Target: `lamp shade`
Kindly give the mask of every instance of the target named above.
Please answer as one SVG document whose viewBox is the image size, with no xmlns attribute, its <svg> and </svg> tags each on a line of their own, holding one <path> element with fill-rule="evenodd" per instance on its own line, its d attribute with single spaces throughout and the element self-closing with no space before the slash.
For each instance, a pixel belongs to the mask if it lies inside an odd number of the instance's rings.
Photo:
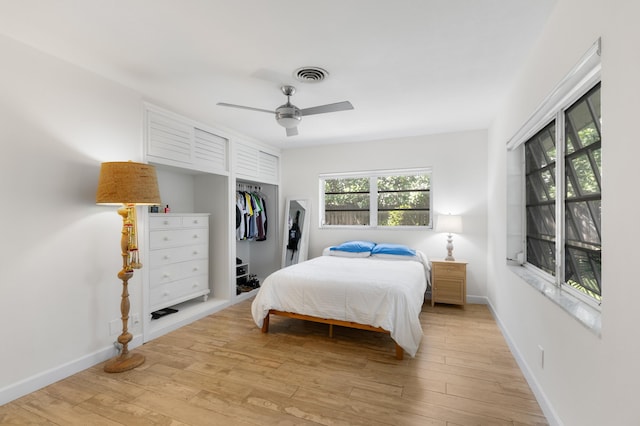
<svg viewBox="0 0 640 426">
<path fill-rule="evenodd" d="M 108 162 L 102 163 L 101 167 L 96 195 L 96 204 L 128 204 L 157 205 L 161 204 L 161 200 L 157 180 L 155 167 L 151 165 L 128 161 L 130 162 Z"/>
<path fill-rule="evenodd" d="M 460 215 L 452 215 L 439 215 L 437 219 L 436 228 L 436 232 L 458 233 L 462 233 L 462 219 Z"/>
</svg>

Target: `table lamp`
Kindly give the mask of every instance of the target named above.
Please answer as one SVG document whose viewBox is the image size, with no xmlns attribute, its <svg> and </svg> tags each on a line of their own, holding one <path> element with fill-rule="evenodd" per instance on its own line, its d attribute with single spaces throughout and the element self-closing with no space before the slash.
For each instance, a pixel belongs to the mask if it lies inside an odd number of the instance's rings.
<svg viewBox="0 0 640 426">
<path fill-rule="evenodd" d="M 455 259 L 452 254 L 453 250 L 452 233 L 462 233 L 462 220 L 460 215 L 453 215 L 449 214 L 447 215 L 439 215 L 436 226 L 436 232 L 447 232 L 448 234 L 446 247 L 448 252 L 447 257 L 445 257 L 445 261 L 454 261 Z"/>
</svg>

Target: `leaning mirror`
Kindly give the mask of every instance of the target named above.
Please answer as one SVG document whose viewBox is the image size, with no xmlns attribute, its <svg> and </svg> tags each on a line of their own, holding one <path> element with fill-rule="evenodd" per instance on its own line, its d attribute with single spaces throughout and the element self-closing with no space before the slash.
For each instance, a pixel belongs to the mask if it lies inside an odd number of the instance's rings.
<svg viewBox="0 0 640 426">
<path fill-rule="evenodd" d="M 285 219 L 282 261 L 282 267 L 284 267 L 301 262 L 307 259 L 308 250 L 310 201 L 306 199 L 288 198 L 286 202 L 284 220 Z"/>
</svg>

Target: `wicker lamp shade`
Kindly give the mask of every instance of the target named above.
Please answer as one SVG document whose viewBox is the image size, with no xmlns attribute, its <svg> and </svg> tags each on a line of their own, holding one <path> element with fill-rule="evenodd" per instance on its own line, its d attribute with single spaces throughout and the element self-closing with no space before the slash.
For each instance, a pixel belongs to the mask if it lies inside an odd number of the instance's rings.
<svg viewBox="0 0 640 426">
<path fill-rule="evenodd" d="M 162 205 L 159 191 L 155 167 L 151 165 L 128 161 L 130 162 L 108 162 L 102 163 L 99 178 L 98 186 L 96 194 L 96 204 L 128 204 L 151 205 Z"/>
</svg>

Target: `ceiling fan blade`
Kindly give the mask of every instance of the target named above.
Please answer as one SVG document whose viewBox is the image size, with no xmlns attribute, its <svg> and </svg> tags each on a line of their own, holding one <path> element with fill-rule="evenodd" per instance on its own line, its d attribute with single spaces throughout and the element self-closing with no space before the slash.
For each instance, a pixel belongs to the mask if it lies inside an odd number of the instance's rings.
<svg viewBox="0 0 640 426">
<path fill-rule="evenodd" d="M 220 106 L 230 107 L 249 110 L 268 113 L 275 114 L 275 111 L 268 110 L 264 109 L 245 106 L 220 102 L 216 104 Z"/>
<path fill-rule="evenodd" d="M 301 109 L 301 115 L 304 116 L 324 113 L 335 112 L 355 109 L 349 101 L 340 102 L 329 104 L 313 107 Z"/>
<path fill-rule="evenodd" d="M 298 131 L 297 127 L 294 127 L 290 128 L 286 128 L 286 135 L 289 136 L 293 136 L 298 135 Z"/>
</svg>

